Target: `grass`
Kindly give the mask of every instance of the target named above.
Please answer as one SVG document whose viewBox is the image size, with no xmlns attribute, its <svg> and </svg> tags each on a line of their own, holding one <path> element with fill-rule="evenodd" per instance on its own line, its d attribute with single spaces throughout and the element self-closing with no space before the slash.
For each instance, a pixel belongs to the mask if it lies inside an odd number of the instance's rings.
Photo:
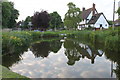
<svg viewBox="0 0 120 80">
<path fill-rule="evenodd" d="M 120 41 L 116 41 L 119 39 L 114 39 L 119 36 L 118 34 L 120 30 L 120 28 L 115 28 L 115 30 L 110 29 L 106 30 L 93 31 L 87 30 L 82 31 L 78 31 L 72 30 L 74 31 L 67 30 L 52 32 L 53 31 L 40 32 L 26 31 L 14 32 L 16 31 L 8 32 L 3 32 L 2 35 L 2 40 L 1 39 L 0 41 L 2 41 L 2 50 L 2 54 L 6 54 L 5 50 L 6 51 L 11 51 L 11 53 L 13 53 L 12 50 L 13 49 L 14 49 L 13 51 L 18 49 L 16 48 L 20 48 L 24 46 L 29 46 L 31 43 L 44 38 L 50 39 L 51 38 L 59 38 L 67 36 L 67 37 L 72 38 L 77 38 L 85 40 L 89 40 L 93 45 L 94 43 L 95 45 L 96 41 L 100 43 L 106 44 L 106 46 L 110 45 L 111 43 L 113 44 L 115 44 L 111 42 L 117 42 L 119 44 L 118 42 Z M 10 49 L 11 47 L 12 49 Z"/>
<path fill-rule="evenodd" d="M 25 77 L 11 71 L 5 67 L 4 67 L 0 65 L 0 69 L 3 69 L 1 71 L 3 72 L 1 73 L 0 74 L 0 78 L 23 78 L 26 80 L 31 80 L 29 78 Z M 23 79 L 21 79 L 21 80 L 22 80 Z"/>
<path fill-rule="evenodd" d="M 111 43 L 108 43 L 110 39 L 112 41 L 114 37 L 114 36 L 118 36 L 118 35 L 120 28 L 116 28 L 115 30 L 110 29 L 106 30 L 94 31 L 87 30 L 81 31 L 74 31 L 76 30 L 71 31 L 67 30 L 52 32 L 51 31 L 41 32 L 26 31 L 16 32 L 15 31 L 9 32 L 3 32 L 2 35 L 2 48 L 3 52 L 1 53 L 5 54 L 5 51 L 4 50 L 8 49 L 9 52 L 9 49 L 11 46 L 15 48 L 14 49 L 20 48 L 20 47 L 24 46 L 28 46 L 34 41 L 41 40 L 39 39 L 45 38 L 49 39 L 50 38 L 58 38 L 66 36 L 72 38 L 76 38 L 85 39 L 87 40 L 88 38 L 90 42 L 94 44 L 97 41 L 101 43 L 103 43 L 107 45 Z M 113 42 L 115 42 L 114 40 Z M 110 36 L 112 37 L 109 37 Z"/>
</svg>

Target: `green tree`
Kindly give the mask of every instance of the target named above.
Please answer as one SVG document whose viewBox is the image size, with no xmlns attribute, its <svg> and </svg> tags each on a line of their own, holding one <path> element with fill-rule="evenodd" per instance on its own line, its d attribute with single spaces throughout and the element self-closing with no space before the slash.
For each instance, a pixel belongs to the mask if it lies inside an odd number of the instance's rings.
<svg viewBox="0 0 120 80">
<path fill-rule="evenodd" d="M 81 22 L 80 14 L 81 14 L 80 8 L 76 7 L 76 5 L 71 2 L 67 4 L 68 8 L 69 8 L 66 14 L 65 13 L 64 24 L 68 29 L 76 29 L 78 25 L 79 22 Z"/>
<path fill-rule="evenodd" d="M 16 23 L 16 19 L 18 19 L 18 17 L 19 13 L 17 9 L 14 8 L 14 4 L 11 2 L 2 2 L 2 24 L 3 28 L 11 28 L 15 27 Z"/>
<path fill-rule="evenodd" d="M 24 22 L 24 28 L 29 28 L 30 26 L 29 27 L 29 22 L 31 22 L 31 17 L 29 16 L 27 16 Z"/>
<path fill-rule="evenodd" d="M 108 21 L 109 25 L 113 25 L 113 21 L 109 20 Z"/>
<path fill-rule="evenodd" d="M 120 6 L 117 11 L 118 15 L 120 15 Z"/>
<path fill-rule="evenodd" d="M 54 13 L 50 13 L 51 20 L 50 21 L 50 28 L 54 29 L 55 30 L 60 28 L 63 27 L 63 23 L 61 17 L 57 12 L 52 12 Z"/>
</svg>

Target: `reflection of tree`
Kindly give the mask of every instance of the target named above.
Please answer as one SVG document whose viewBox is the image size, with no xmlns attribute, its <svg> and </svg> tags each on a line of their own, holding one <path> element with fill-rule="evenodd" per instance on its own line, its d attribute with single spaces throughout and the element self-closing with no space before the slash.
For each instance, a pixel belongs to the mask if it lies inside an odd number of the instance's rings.
<svg viewBox="0 0 120 80">
<path fill-rule="evenodd" d="M 4 48 L 4 54 L 5 54 L 7 55 L 3 55 L 2 58 L 2 65 L 7 67 L 8 68 L 12 66 L 14 64 L 16 64 L 22 59 L 21 56 L 25 51 L 27 51 L 29 46 L 25 46 L 19 47 L 18 46 L 14 47 L 14 45 L 9 48 L 12 49 L 11 53 L 10 51 L 9 53 L 10 49 L 9 51 L 8 48 Z M 60 48 L 62 43 L 59 42 L 61 41 L 52 41 L 46 42 L 48 41 L 44 42 L 46 41 L 39 43 L 37 43 L 33 44 L 31 49 L 36 57 L 47 57 L 49 55 L 49 51 L 57 52 Z"/>
<path fill-rule="evenodd" d="M 98 56 L 102 56 L 103 52 L 101 55 L 98 51 L 98 50 L 95 49 L 95 48 L 87 46 L 87 45 L 77 42 L 70 40 L 66 40 L 64 44 L 65 49 L 66 47 L 66 52 L 65 53 L 69 60 L 68 63 L 69 65 L 71 62 L 72 65 L 76 63 L 74 62 L 80 60 L 81 56 L 83 58 L 88 57 L 86 58 L 91 59 L 91 63 L 94 64 L 95 57 L 98 55 Z"/>
<path fill-rule="evenodd" d="M 117 76 L 118 80 L 120 80 L 120 63 L 119 63 L 116 68 L 115 72 Z"/>
<path fill-rule="evenodd" d="M 41 42 L 39 43 L 35 43 L 34 46 L 33 44 L 31 49 L 33 53 L 36 57 L 47 57 L 49 55 L 50 47 L 49 45 L 51 44 L 48 42 Z"/>
<path fill-rule="evenodd" d="M 108 48 L 110 49 L 107 48 L 105 52 L 105 54 L 107 58 L 108 59 L 109 59 L 114 62 L 116 62 L 117 65 L 116 70 L 114 70 L 117 76 L 118 80 L 120 80 L 120 57 L 119 50 L 115 51 L 116 50 L 112 51 L 112 49 Z M 112 45 L 111 44 L 111 46 L 112 46 Z"/>
<path fill-rule="evenodd" d="M 81 56 L 77 51 L 75 48 L 75 43 L 73 41 L 67 40 L 66 40 L 64 44 L 65 49 L 66 47 L 65 55 L 67 56 L 68 60 L 67 64 L 70 65 L 74 65 L 75 63 L 75 61 L 79 61 Z"/>
<path fill-rule="evenodd" d="M 22 47 L 18 47 L 14 48 L 14 52 L 9 54 L 3 55 L 2 58 L 2 65 L 7 67 L 8 68 L 12 66 L 13 64 L 18 63 L 21 59 L 21 55 L 25 52 L 23 51 L 27 51 L 28 47 L 29 46 L 24 46 Z M 13 46 L 14 46 L 14 45 L 13 44 Z M 12 46 L 11 45 L 11 47 L 12 47 Z M 7 49 L 7 48 L 6 47 L 6 49 Z M 9 52 L 8 51 L 8 53 L 9 53 Z"/>
<path fill-rule="evenodd" d="M 79 53 L 78 54 L 76 50 L 66 50 L 65 54 L 68 58 L 70 60 L 66 63 L 69 65 L 74 65 L 75 63 L 75 61 L 79 61 L 81 56 Z"/>
<path fill-rule="evenodd" d="M 44 41 L 42 42 L 33 44 L 31 48 L 31 49 L 33 53 L 36 57 L 43 57 L 43 58 L 48 56 L 51 51 L 56 53 L 59 49 L 60 49 L 61 45 L 60 41 Z"/>
<path fill-rule="evenodd" d="M 59 41 L 55 40 L 57 41 L 51 41 L 50 43 L 50 47 L 52 52 L 57 53 L 61 47 L 62 43 L 58 40 Z"/>
<path fill-rule="evenodd" d="M 100 54 L 96 48 L 96 45 L 89 46 L 85 44 L 83 44 L 79 42 L 76 43 L 80 45 L 76 45 L 76 48 L 79 53 L 82 54 L 82 58 L 87 57 L 89 59 L 91 59 L 91 63 L 94 64 L 95 61 L 94 61 L 97 55 L 98 55 L 100 58 L 103 54 L 102 50 Z M 99 51 L 100 51 L 100 50 L 99 49 Z"/>
</svg>

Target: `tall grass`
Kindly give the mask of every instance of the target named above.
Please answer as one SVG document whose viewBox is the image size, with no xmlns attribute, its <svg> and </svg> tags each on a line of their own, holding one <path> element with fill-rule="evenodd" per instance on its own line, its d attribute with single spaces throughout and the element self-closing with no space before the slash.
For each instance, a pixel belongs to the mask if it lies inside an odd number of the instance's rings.
<svg viewBox="0 0 120 80">
<path fill-rule="evenodd" d="M 8 52 L 9 50 L 10 49 L 11 53 L 12 53 L 12 49 L 20 48 L 18 47 L 25 46 L 29 46 L 32 41 L 41 39 L 42 38 L 48 38 L 59 37 L 63 37 L 65 36 L 73 38 L 79 38 L 85 40 L 85 39 L 90 41 L 91 43 L 95 44 L 96 42 L 96 41 L 101 43 L 106 44 L 106 47 L 110 45 L 111 45 L 115 46 L 112 44 L 118 44 L 117 38 L 120 28 L 116 28 L 115 30 L 110 30 L 112 29 L 107 30 L 97 31 L 91 31 L 87 30 L 81 31 L 70 31 L 66 30 L 62 31 L 50 32 L 51 31 L 41 32 L 25 31 L 17 32 L 11 31 L 13 32 L 3 32 L 2 37 L 2 48 L 3 52 L 2 50 L 3 54 L 5 49 L 6 50 L 5 48 L 8 48 Z M 11 47 L 15 47 L 13 48 Z M 10 48 L 12 48 L 11 50 Z"/>
</svg>

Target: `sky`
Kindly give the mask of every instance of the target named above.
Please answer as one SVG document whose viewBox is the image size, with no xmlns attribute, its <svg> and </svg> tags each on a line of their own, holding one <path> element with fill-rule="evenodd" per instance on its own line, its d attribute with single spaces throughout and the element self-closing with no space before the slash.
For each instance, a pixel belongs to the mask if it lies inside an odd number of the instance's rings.
<svg viewBox="0 0 120 80">
<path fill-rule="evenodd" d="M 19 10 L 20 15 L 18 19 L 19 22 L 19 20 L 23 20 L 28 16 L 33 16 L 34 12 L 38 11 L 45 10 L 49 13 L 52 13 L 53 11 L 57 11 L 60 15 L 62 18 L 63 20 L 64 18 L 64 16 L 68 9 L 67 5 L 69 2 L 73 2 L 76 6 L 77 7 L 78 7 L 82 10 L 83 7 L 87 8 L 85 9 L 91 8 L 93 3 L 97 4 L 96 5 L 96 8 L 99 13 L 102 12 L 103 12 L 106 17 L 108 20 L 112 20 L 113 19 L 112 15 L 113 17 L 113 1 L 115 0 L 8 0 L 14 2 L 15 6 L 16 9 Z M 116 11 L 118 8 L 118 3 L 120 0 L 116 0 Z M 115 16 L 116 20 L 117 18 L 117 13 Z"/>
</svg>

